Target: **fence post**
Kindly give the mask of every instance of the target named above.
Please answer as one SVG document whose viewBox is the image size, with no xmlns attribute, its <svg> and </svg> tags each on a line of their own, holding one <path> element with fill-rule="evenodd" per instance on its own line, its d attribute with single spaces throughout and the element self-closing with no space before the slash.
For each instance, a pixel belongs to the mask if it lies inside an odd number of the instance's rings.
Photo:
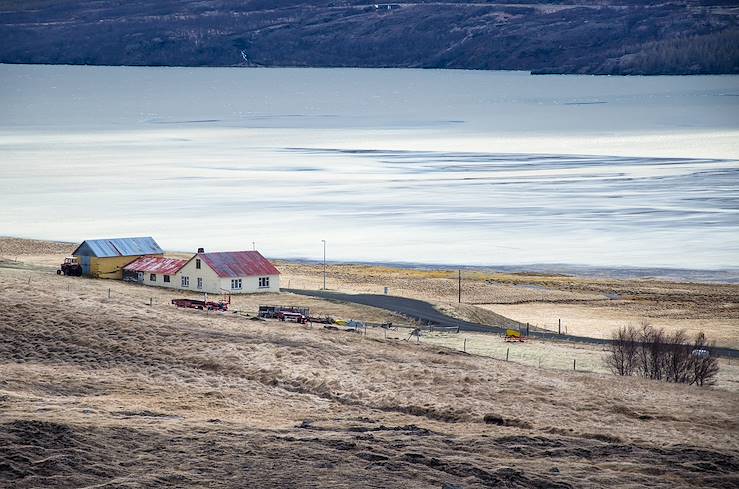
<svg viewBox="0 0 739 489">
<path fill-rule="evenodd" d="M 529 324 L 527 321 L 526 326 L 526 335 L 528 338 L 529 334 Z"/>
<path fill-rule="evenodd" d="M 573 359 L 573 371 L 576 371 L 576 359 Z"/>
<path fill-rule="evenodd" d="M 461 305 L 461 269 L 457 272 L 459 273 L 458 278 L 458 301 Z"/>
<path fill-rule="evenodd" d="M 561 319 L 558 319 L 558 334 L 562 335 L 561 334 Z"/>
<path fill-rule="evenodd" d="M 464 340 L 463 350 L 466 354 L 466 346 L 467 340 L 465 337 Z"/>
<path fill-rule="evenodd" d="M 108 299 L 112 298 L 111 297 L 111 288 L 109 288 L 108 291 Z"/>
<path fill-rule="evenodd" d="M 506 351 L 506 363 L 509 359 L 509 346 Z"/>
<path fill-rule="evenodd" d="M 149 305 L 152 306 L 153 304 L 153 297 L 150 297 L 150 300 Z"/>
</svg>

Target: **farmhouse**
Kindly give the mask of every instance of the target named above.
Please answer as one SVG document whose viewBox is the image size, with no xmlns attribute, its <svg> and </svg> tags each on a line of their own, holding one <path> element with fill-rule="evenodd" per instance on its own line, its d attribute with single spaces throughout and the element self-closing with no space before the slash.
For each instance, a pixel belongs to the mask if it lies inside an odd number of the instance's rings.
<svg viewBox="0 0 739 489">
<path fill-rule="evenodd" d="M 202 248 L 180 268 L 176 275 L 178 289 L 200 291 L 211 293 L 237 293 L 280 292 L 280 272 L 265 258 L 257 251 L 215 252 L 206 254 Z"/>
<path fill-rule="evenodd" d="M 173 288 L 179 288 L 179 284 L 175 277 L 177 273 L 188 261 L 158 256 L 144 256 L 123 267 L 123 280 L 126 281 L 155 286 Z"/>
<path fill-rule="evenodd" d="M 163 251 L 151 236 L 130 238 L 100 239 L 83 241 L 72 253 L 78 260 L 82 268 L 82 274 L 88 276 L 96 278 L 121 279 L 123 267 L 143 256 L 163 256 Z"/>
</svg>

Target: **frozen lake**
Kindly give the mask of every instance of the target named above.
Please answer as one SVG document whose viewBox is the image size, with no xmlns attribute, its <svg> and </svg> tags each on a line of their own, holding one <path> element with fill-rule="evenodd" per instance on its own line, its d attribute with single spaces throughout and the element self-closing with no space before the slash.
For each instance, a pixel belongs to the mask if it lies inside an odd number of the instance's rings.
<svg viewBox="0 0 739 489">
<path fill-rule="evenodd" d="M 652 267 L 725 268 L 739 265 L 739 76 L 651 77 L 531 76 L 525 73 L 409 70 L 144 68 L 0 65 L 0 235 L 70 240 L 131 235 L 153 235 L 165 249 L 249 249 L 254 241 L 268 257 L 321 258 L 323 238 L 328 241 L 328 259 L 339 260 L 505 265 L 551 263 Z"/>
</svg>

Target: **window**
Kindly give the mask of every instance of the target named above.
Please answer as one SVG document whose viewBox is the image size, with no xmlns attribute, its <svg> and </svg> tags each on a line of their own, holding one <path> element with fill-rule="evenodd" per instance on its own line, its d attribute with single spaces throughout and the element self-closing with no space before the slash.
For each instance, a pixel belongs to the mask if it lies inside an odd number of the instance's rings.
<svg viewBox="0 0 739 489">
<path fill-rule="evenodd" d="M 170 276 L 168 275 L 164 275 L 163 280 L 166 283 L 170 283 Z"/>
<path fill-rule="evenodd" d="M 202 289 L 203 287 L 203 279 L 199 277 L 197 279 L 197 289 Z"/>
<path fill-rule="evenodd" d="M 200 259 L 196 259 L 195 262 L 196 269 L 201 269 L 201 261 Z"/>
<path fill-rule="evenodd" d="M 156 274 L 152 274 L 154 273 L 150 274 L 150 281 L 155 282 L 156 282 Z"/>
<path fill-rule="evenodd" d="M 181 279 L 181 286 L 184 287 L 189 287 L 189 277 L 187 276 L 182 276 Z"/>
<path fill-rule="evenodd" d="M 242 289 L 242 279 L 232 279 L 231 282 L 231 289 Z"/>
<path fill-rule="evenodd" d="M 269 277 L 260 277 L 259 280 L 259 288 L 269 288 Z"/>
</svg>

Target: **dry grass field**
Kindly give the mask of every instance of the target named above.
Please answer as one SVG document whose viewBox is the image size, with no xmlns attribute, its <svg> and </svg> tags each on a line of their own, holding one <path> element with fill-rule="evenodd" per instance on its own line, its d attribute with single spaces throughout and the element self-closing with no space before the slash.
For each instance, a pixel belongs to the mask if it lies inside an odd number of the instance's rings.
<svg viewBox="0 0 739 489">
<path fill-rule="evenodd" d="M 119 282 L 59 277 L 47 268 L 6 262 L 0 269 L 0 467 L 0 487 L 251 487 L 334 488 L 645 487 L 739 487 L 739 394 L 725 389 L 704 389 L 601 374 L 538 368 L 448 349 L 426 336 L 418 344 L 401 340 L 406 331 L 359 334 L 321 328 L 251 320 L 245 316 L 176 309 L 167 302 L 173 293 Z M 303 301 L 330 314 L 387 320 L 385 312 L 281 294 L 278 298 L 241 298 L 234 306 L 246 312 L 263 300 Z M 26 255 L 47 255 L 46 249 Z"/>
<path fill-rule="evenodd" d="M 563 331 L 577 335 L 607 338 L 622 325 L 639 325 L 643 320 L 668 330 L 684 329 L 692 334 L 702 331 L 719 345 L 739 349 L 739 285 L 672 282 L 652 280 L 627 280 L 540 275 L 464 272 L 463 306 L 457 305 L 457 277 L 455 271 L 389 268 L 384 266 L 328 264 L 328 288 L 351 293 L 383 293 L 385 287 L 389 287 L 390 294 L 425 300 L 436 304 L 446 312 L 474 322 L 497 324 L 497 316 L 485 314 L 490 311 L 520 322 L 555 331 L 561 319 Z M 0 257 L 19 260 L 32 265 L 55 267 L 75 246 L 68 243 L 0 238 Z M 283 287 L 314 289 L 322 287 L 322 265 L 278 261 Z"/>
<path fill-rule="evenodd" d="M 579 343 L 544 341 L 531 338 L 522 343 L 508 343 L 501 336 L 481 333 L 462 332 L 455 334 L 440 332 L 433 332 L 422 336 L 422 342 L 468 352 L 472 354 L 501 359 L 508 357 L 509 361 L 528 368 L 537 368 L 567 370 L 576 369 L 583 372 L 610 373 L 604 362 L 607 352 L 602 345 Z M 720 369 L 717 379 L 716 388 L 727 390 L 739 394 L 739 358 L 719 358 Z"/>
<path fill-rule="evenodd" d="M 390 294 L 426 300 L 452 312 L 456 309 L 459 317 L 485 323 L 485 316 L 479 310 L 488 310 L 521 322 L 556 331 L 561 318 L 563 330 L 571 334 L 594 337 L 609 337 L 618 327 L 631 324 L 638 325 L 645 320 L 656 326 L 671 330 L 684 329 L 692 334 L 702 331 L 719 345 L 739 348 L 739 285 L 684 283 L 649 280 L 626 280 L 497 273 L 463 272 L 463 308 L 457 308 L 457 271 L 402 269 L 363 265 L 340 265 L 330 264 L 328 288 L 346 292 L 382 294 L 385 286 L 390 288 Z M 322 282 L 321 265 L 280 263 L 284 286 L 318 289 Z"/>
</svg>

